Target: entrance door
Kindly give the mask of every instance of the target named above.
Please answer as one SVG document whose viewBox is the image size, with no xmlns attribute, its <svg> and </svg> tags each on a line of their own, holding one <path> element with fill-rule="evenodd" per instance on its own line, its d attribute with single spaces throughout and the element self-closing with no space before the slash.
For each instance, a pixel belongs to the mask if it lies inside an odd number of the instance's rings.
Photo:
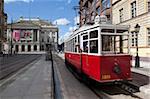
<svg viewBox="0 0 150 99">
<path fill-rule="evenodd" d="M 31 50 L 31 45 L 28 45 L 28 52 L 32 51 Z"/>
<path fill-rule="evenodd" d="M 17 44 L 15 49 L 17 53 L 19 50 L 19 46 Z"/>
</svg>

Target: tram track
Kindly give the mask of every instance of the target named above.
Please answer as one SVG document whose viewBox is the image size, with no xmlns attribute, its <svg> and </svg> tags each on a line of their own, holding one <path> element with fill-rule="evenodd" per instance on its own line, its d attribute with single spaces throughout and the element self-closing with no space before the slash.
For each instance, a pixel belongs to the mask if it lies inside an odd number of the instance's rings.
<svg viewBox="0 0 150 99">
<path fill-rule="evenodd" d="M 127 82 L 120 82 L 119 84 L 115 84 L 114 82 L 114 84 L 106 85 L 98 85 L 97 83 L 97 86 L 93 86 L 93 84 L 89 85 L 91 84 L 87 85 L 90 89 L 91 90 L 95 93 L 96 93 L 97 97 L 98 95 L 100 99 L 112 99 L 115 95 L 116 97 L 120 95 L 121 95 L 128 98 L 129 97 L 133 99 L 143 99 L 135 94 L 137 92 L 139 92 L 139 88 L 138 90 L 137 86 L 134 85 Z"/>
<path fill-rule="evenodd" d="M 1 58 L 0 64 L 1 66 L 5 66 L 7 63 L 7 65 L 19 60 L 20 59 L 22 59 L 30 55 L 24 54 L 26 55 L 22 55 L 18 54 L 20 55 L 7 56 Z"/>
<path fill-rule="evenodd" d="M 132 84 L 126 82 L 122 82 L 121 87 L 118 88 L 122 88 L 120 89 L 124 90 L 130 94 L 130 96 L 134 97 L 132 98 L 143 99 L 135 94 L 133 93 L 138 92 L 139 92 L 139 88 L 136 86 Z"/>
<path fill-rule="evenodd" d="M 18 63 L 22 62 L 22 60 L 27 58 L 29 56 L 23 56 L 22 58 L 18 60 L 18 59 L 13 60 L 13 62 L 6 63 L 1 65 L 1 70 L 6 69 L 4 68 L 8 68 L 17 64 Z"/>
<path fill-rule="evenodd" d="M 67 66 L 67 67 L 69 70 L 75 77 L 77 79 L 81 82 L 83 82 L 95 95 L 100 99 L 112 99 L 112 98 L 114 99 L 115 96 L 123 95 L 123 96 L 128 98 L 129 97 L 133 99 L 142 99 L 142 98 L 136 95 L 136 94 L 134 93 L 139 92 L 139 88 L 136 86 L 130 83 L 126 82 L 113 83 L 109 85 L 110 84 L 100 84 L 88 78 L 81 79 L 80 75 L 79 75 L 76 73 L 74 71 L 71 67 Z"/>
<path fill-rule="evenodd" d="M 32 56 L 29 57 L 27 54 L 27 56 L 19 59 L 19 60 L 12 63 L 7 64 L 9 65 L 5 64 L 5 67 L 4 64 L 2 67 L 1 65 L 0 71 L 1 75 L 0 76 L 0 80 L 2 80 L 8 77 L 12 74 L 16 72 L 27 65 L 28 64 L 37 59 L 38 57 L 37 55 L 36 57 L 34 56 L 30 57 Z"/>
</svg>

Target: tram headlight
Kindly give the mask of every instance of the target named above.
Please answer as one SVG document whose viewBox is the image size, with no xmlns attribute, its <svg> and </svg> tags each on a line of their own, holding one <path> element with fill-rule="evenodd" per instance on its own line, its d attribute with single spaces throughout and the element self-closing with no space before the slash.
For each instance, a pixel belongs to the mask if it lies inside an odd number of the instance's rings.
<svg viewBox="0 0 150 99">
<path fill-rule="evenodd" d="M 114 72 L 119 75 L 120 73 L 121 75 L 121 69 L 119 65 L 117 64 L 116 63 L 113 69 Z"/>
</svg>

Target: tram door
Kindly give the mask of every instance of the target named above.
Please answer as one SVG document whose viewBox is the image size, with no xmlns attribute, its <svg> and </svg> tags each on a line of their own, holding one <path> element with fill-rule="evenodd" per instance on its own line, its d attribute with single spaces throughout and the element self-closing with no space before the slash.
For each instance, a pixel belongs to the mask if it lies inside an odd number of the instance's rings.
<svg viewBox="0 0 150 99">
<path fill-rule="evenodd" d="M 89 70 L 89 65 L 88 67 L 89 63 L 88 65 L 88 59 L 89 45 L 88 36 L 88 32 L 81 34 L 81 42 L 80 43 L 82 52 L 81 50 L 81 61 L 82 59 L 81 64 L 82 68 L 81 66 L 82 71 L 83 71 L 88 74 Z"/>
</svg>

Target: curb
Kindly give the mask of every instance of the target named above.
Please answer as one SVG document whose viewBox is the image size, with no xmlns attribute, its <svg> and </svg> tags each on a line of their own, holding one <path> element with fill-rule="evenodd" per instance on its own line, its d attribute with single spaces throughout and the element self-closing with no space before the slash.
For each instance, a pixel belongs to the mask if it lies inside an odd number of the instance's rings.
<svg viewBox="0 0 150 99">
<path fill-rule="evenodd" d="M 58 79 L 60 83 L 60 90 L 62 97 L 62 99 L 70 99 L 66 90 L 64 82 L 61 76 L 61 74 L 58 68 L 57 67 L 55 60 L 54 62 L 54 69 L 56 73 L 56 74 L 58 77 Z"/>
</svg>

